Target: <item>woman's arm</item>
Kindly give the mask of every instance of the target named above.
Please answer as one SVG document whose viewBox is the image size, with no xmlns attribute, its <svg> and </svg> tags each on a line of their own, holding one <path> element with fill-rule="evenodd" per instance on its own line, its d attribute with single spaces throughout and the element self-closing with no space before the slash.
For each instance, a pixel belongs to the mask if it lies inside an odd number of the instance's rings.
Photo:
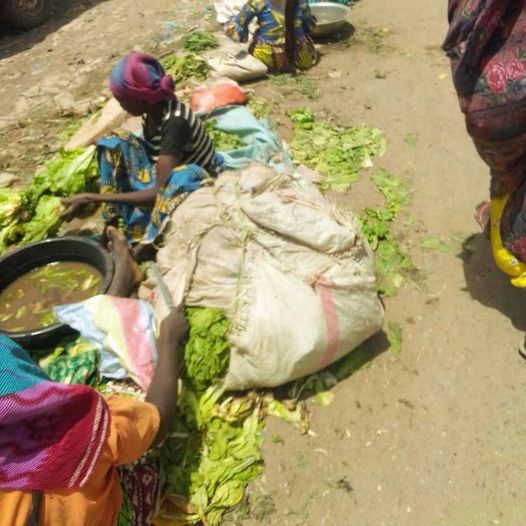
<svg viewBox="0 0 526 526">
<path fill-rule="evenodd" d="M 127 204 L 133 206 L 153 206 L 159 192 L 167 182 L 170 175 L 175 168 L 181 164 L 180 157 L 176 155 L 160 155 L 156 167 L 156 186 L 146 190 L 123 193 L 110 193 L 106 194 L 94 193 L 82 193 L 69 198 L 63 199 L 63 203 L 68 208 L 61 214 L 64 216 L 71 216 L 80 208 L 91 203 L 101 203 L 106 202 L 110 203 Z"/>
<path fill-rule="evenodd" d="M 182 309 L 178 310 L 172 313 L 161 323 L 160 334 L 158 342 L 158 359 L 153 378 L 145 400 L 156 406 L 160 414 L 160 427 L 152 446 L 154 447 L 163 441 L 169 431 L 176 409 L 180 358 L 182 354 L 183 341 L 188 331 L 188 325 Z"/>
</svg>

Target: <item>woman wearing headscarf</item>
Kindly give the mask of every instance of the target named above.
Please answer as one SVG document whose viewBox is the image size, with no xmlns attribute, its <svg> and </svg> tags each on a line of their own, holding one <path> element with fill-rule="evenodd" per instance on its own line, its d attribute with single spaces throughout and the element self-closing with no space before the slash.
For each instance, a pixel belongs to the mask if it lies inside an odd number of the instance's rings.
<svg viewBox="0 0 526 526">
<path fill-rule="evenodd" d="M 103 139 L 98 144 L 98 160 L 100 175 L 100 194 L 82 194 L 63 200 L 67 207 L 64 215 L 71 215 L 81 206 L 94 202 L 103 204 L 103 214 L 106 222 L 114 222 L 118 219 L 125 224 L 128 240 L 133 244 L 150 244 L 156 239 L 169 215 L 187 194 L 199 188 L 204 180 L 219 173 L 222 163 L 202 122 L 187 106 L 178 100 L 174 92 L 174 82 L 155 58 L 141 53 L 133 52 L 122 59 L 113 70 L 110 81 L 110 90 L 122 107 L 132 116 L 143 116 L 143 137 L 131 135 L 126 139 L 116 136 Z"/>
<path fill-rule="evenodd" d="M 310 35 L 311 29 L 314 22 L 307 0 L 248 0 L 242 8 L 239 14 L 226 24 L 225 33 L 232 39 L 243 43 L 248 41 L 250 24 L 254 18 L 257 22 L 257 27 L 248 51 L 268 67 L 271 73 L 292 72 L 296 70 L 307 70 L 316 64 L 317 58 L 317 53 Z"/>
<path fill-rule="evenodd" d="M 132 477 L 132 466 L 125 466 L 141 457 L 149 448 L 160 443 L 167 434 L 176 407 L 179 348 L 188 328 L 182 311 L 177 311 L 162 321 L 158 346 L 158 362 L 145 402 L 114 395 L 104 398 L 93 388 L 82 385 L 68 385 L 52 382 L 45 374 L 16 343 L 0 333 L 0 526 L 117 526 L 147 526 L 155 510 L 156 496 L 160 488 L 159 470 L 147 465 L 138 465 L 139 472 L 136 478 Z M 128 290 L 137 269 L 128 252 L 125 237 L 110 226 L 108 234 L 116 265 L 116 277 L 110 293 L 117 295 Z"/>
<path fill-rule="evenodd" d="M 449 0 L 449 16 L 450 28 L 443 47 L 451 61 L 454 82 L 461 108 L 465 115 L 468 132 L 473 139 L 478 152 L 490 169 L 491 175 L 490 193 L 491 203 L 484 203 L 478 207 L 477 218 L 483 223 L 490 219 L 490 228 L 494 257 L 499 268 L 510 275 L 515 286 L 526 287 L 526 72 L 526 11 L 523 0 Z"/>
</svg>

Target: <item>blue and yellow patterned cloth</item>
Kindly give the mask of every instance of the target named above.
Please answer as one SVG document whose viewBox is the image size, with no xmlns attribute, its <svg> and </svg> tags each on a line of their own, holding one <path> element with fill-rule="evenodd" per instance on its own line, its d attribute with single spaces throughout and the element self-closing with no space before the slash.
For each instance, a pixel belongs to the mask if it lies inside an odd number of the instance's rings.
<svg viewBox="0 0 526 526">
<path fill-rule="evenodd" d="M 285 28 L 285 12 L 275 6 L 268 0 L 248 0 L 243 7 L 238 15 L 232 18 L 230 22 L 225 25 L 225 33 L 234 40 L 247 43 L 249 35 L 249 24 L 256 18 L 258 25 L 253 40 L 250 46 L 250 53 L 262 62 L 266 64 L 271 72 L 284 71 L 287 65 L 285 50 L 286 33 Z M 314 45 L 309 35 L 312 18 L 307 0 L 299 0 L 294 21 L 296 45 L 295 67 L 301 70 L 309 69 L 316 63 L 317 55 Z"/>
<path fill-rule="evenodd" d="M 109 222 L 118 219 L 123 220 L 128 240 L 131 244 L 142 243 L 153 243 L 161 233 L 168 217 L 187 195 L 200 187 L 203 181 L 210 178 L 206 170 L 195 164 L 178 166 L 170 176 L 167 183 L 160 191 L 153 207 L 134 206 L 120 203 L 103 203 L 102 210 L 104 221 Z M 127 139 L 116 136 L 101 139 L 98 144 L 99 185 L 101 194 L 122 193 L 147 190 L 156 186 L 155 166 L 148 157 L 143 140 L 138 136 L 131 134 Z M 216 161 L 219 173 L 224 162 L 218 154 Z"/>
</svg>

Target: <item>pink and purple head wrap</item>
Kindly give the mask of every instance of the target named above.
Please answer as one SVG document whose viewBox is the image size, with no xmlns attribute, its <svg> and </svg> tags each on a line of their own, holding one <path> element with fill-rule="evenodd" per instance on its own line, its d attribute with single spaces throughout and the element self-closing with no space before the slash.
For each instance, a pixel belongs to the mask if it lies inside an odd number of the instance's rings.
<svg viewBox="0 0 526 526">
<path fill-rule="evenodd" d="M 133 52 L 121 59 L 112 71 L 110 79 L 110 89 L 114 96 L 123 100 L 133 100 L 144 101 L 150 104 L 154 104 L 164 99 L 174 97 L 174 83 L 172 77 L 166 74 L 158 60 L 151 56 L 137 52 Z"/>
</svg>

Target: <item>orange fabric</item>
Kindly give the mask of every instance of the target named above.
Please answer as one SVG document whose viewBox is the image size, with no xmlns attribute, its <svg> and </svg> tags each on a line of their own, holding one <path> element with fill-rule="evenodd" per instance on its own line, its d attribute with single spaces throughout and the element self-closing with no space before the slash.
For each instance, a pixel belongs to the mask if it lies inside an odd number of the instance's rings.
<svg viewBox="0 0 526 526">
<path fill-rule="evenodd" d="M 94 472 L 82 490 L 60 494 L 47 494 L 42 498 L 39 526 L 114 526 L 121 504 L 121 491 L 118 477 L 115 467 L 135 461 L 150 447 L 159 429 L 160 416 L 156 407 L 151 404 L 132 400 L 114 394 L 106 399 L 112 416 L 110 432 L 99 461 Z M 11 492 L 0 492 L 0 526 L 25 526 L 32 506 L 32 499 L 30 494 L 16 491 Z"/>
</svg>

